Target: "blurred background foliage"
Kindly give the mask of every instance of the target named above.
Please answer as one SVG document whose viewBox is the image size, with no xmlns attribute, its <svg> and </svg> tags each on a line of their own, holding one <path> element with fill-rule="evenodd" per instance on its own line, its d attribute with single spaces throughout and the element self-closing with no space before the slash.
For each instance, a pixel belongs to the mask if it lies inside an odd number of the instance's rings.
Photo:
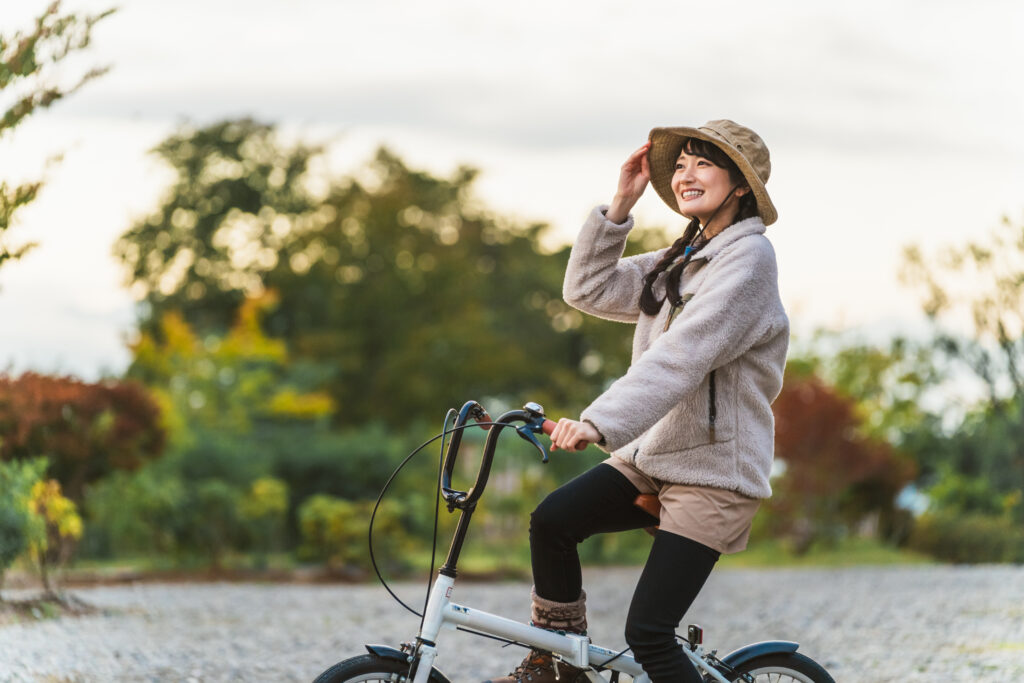
<svg viewBox="0 0 1024 683">
<path fill-rule="evenodd" d="M 546 226 L 495 214 L 474 195 L 475 169 L 461 167 L 445 178 L 411 168 L 385 147 L 346 177 L 313 174 L 321 146 L 282 143 L 273 124 L 241 119 L 179 130 L 153 150 L 176 174 L 160 204 L 125 231 L 113 248 L 139 304 L 131 365 L 123 375 L 94 383 L 34 373 L 0 376 L 0 570 L 31 561 L 48 577 L 77 551 L 77 561 L 156 568 L 275 569 L 308 562 L 345 576 L 367 576 L 366 527 L 377 494 L 393 469 L 416 444 L 438 433 L 445 410 L 477 398 L 494 414 L 534 399 L 553 416 L 575 415 L 629 366 L 631 327 L 583 316 L 563 303 L 560 289 L 570 247 L 541 248 Z M 757 517 L 753 543 L 799 555 L 861 539 L 954 562 L 1024 561 L 1024 306 L 1024 226 L 1009 220 L 975 242 L 931 254 L 909 247 L 904 260 L 905 283 L 922 291 L 922 308 L 933 323 L 930 335 L 870 343 L 844 332 L 794 340 L 782 394 L 773 406 L 777 420 L 775 494 Z M 529 567 L 526 531 L 529 513 L 550 489 L 600 460 L 601 453 L 558 454 L 544 467 L 529 444 L 507 437 L 478 512 L 466 563 L 481 572 L 524 571 Z M 429 562 L 438 462 L 436 444 L 408 466 L 377 513 L 378 558 L 391 572 L 423 567 Z M 62 40 L 58 56 L 86 42 L 94 18 L 69 18 L 54 9 L 39 21 L 36 43 L 21 35 L 0 43 L 0 86 L 35 73 L 28 51 L 48 38 Z M 643 562 L 650 541 L 638 532 L 590 539 L 581 552 L 588 562 Z M 672 240 L 663 229 L 637 230 L 630 237 L 626 254 L 659 248 Z M 484 433 L 470 429 L 457 476 L 470 485 Z M 5 231 L 14 210 L 34 199 L 33 190 L 3 186 Z M 18 104 L 28 112 L 55 99 L 36 94 Z M 974 325 L 966 336 L 949 332 L 964 318 Z M 441 510 L 441 536 L 453 529 L 454 518 Z M 25 249 L 0 249 L 0 263 Z M 4 127 L 21 120 L 9 112 Z"/>
<path fill-rule="evenodd" d="M 365 530 L 374 499 L 390 472 L 416 443 L 436 433 L 445 410 L 474 397 L 496 412 L 535 399 L 554 415 L 574 415 L 629 365 L 630 327 L 585 317 L 564 305 L 559 294 L 569 249 L 542 250 L 543 224 L 522 224 L 489 211 L 472 193 L 476 171 L 461 167 L 446 179 L 410 168 L 385 148 L 349 177 L 332 179 L 315 195 L 309 169 L 320 148 L 281 145 L 271 124 L 239 120 L 180 130 L 155 150 L 178 174 L 159 207 L 127 230 L 114 247 L 139 301 L 138 336 L 130 343 L 134 358 L 125 375 L 94 384 L 31 373 L 0 379 L 1 454 L 10 463 L 41 456 L 86 519 L 77 558 L 102 562 L 133 561 L 153 567 L 264 568 L 314 563 L 346 576 L 367 575 Z M 1023 481 L 1019 326 L 991 321 L 1017 313 L 1006 275 L 986 302 L 975 336 L 959 339 L 942 330 L 937 282 L 951 281 L 967 263 L 908 251 L 907 270 L 929 289 L 925 307 L 935 320 L 934 339 L 870 344 L 844 334 L 823 332 L 794 344 L 783 392 L 774 406 L 777 421 L 775 493 L 758 518 L 754 537 L 797 555 L 862 537 L 954 561 L 1020 561 Z M 528 445 L 509 439 L 477 518 L 473 562 L 481 572 L 529 566 L 525 530 L 529 513 L 549 489 L 598 461 L 599 453 L 557 457 L 543 468 Z M 429 557 L 437 453 L 413 460 L 378 513 L 379 558 L 393 572 L 423 566 Z M 590 539 L 582 553 L 591 562 L 642 562 L 649 541 L 639 533 Z M 653 248 L 669 239 L 662 230 L 635 231 L 627 252 Z M 461 476 L 470 481 L 482 438 L 470 432 Z M 965 386 L 976 386 L 977 402 L 962 400 Z M 453 519 L 443 512 L 442 532 L 451 532 Z"/>
</svg>

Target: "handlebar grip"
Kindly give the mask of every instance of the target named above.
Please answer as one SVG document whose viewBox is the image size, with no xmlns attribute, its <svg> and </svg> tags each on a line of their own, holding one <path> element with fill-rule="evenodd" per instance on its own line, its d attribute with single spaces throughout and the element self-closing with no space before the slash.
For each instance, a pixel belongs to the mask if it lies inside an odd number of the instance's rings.
<svg viewBox="0 0 1024 683">
<path fill-rule="evenodd" d="M 557 424 L 556 422 L 546 418 L 542 424 L 542 430 L 546 435 L 550 436 Z M 583 450 L 591 443 L 584 441 L 577 444 L 575 450 L 579 451 Z"/>
</svg>

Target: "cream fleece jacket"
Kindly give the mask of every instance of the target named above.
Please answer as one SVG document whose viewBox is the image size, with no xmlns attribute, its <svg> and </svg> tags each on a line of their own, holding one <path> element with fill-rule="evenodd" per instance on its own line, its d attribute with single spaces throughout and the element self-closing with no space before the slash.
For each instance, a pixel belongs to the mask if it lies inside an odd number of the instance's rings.
<svg viewBox="0 0 1024 683">
<path fill-rule="evenodd" d="M 627 235 L 634 225 L 632 215 L 621 226 L 605 219 L 606 207 L 597 207 L 588 217 L 571 251 L 563 288 L 564 301 L 581 311 L 607 319 L 636 324 L 630 369 L 584 410 L 580 418 L 593 423 L 605 438 L 602 448 L 654 478 L 668 482 L 728 489 L 756 499 L 771 496 L 769 479 L 774 449 L 774 419 L 770 406 L 781 389 L 789 335 L 789 323 L 778 292 L 776 258 L 760 218 L 747 219 L 724 229 L 691 258 L 679 285 L 685 304 L 670 318 L 672 307 L 667 301 L 654 317 L 642 313 L 639 304 L 643 276 L 652 270 L 667 249 L 622 259 Z M 664 297 L 666 275 L 662 272 L 654 286 L 656 296 Z"/>
</svg>

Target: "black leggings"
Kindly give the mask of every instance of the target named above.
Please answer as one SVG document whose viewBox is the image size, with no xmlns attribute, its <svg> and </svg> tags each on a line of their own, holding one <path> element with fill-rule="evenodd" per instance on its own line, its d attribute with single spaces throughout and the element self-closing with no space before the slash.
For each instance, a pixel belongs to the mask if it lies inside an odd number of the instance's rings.
<svg viewBox="0 0 1024 683">
<path fill-rule="evenodd" d="M 583 576 L 576 545 L 593 534 L 655 526 L 658 520 L 634 505 L 638 490 L 625 476 L 609 465 L 601 464 L 567 483 L 548 495 L 532 514 L 530 529 L 533 576 L 537 595 L 558 602 L 572 602 L 580 597 Z M 675 630 L 702 587 L 719 557 L 719 552 L 685 537 L 659 530 L 634 593 L 626 621 L 625 637 L 637 660 L 655 683 L 699 683 L 701 678 L 674 638 Z"/>
</svg>

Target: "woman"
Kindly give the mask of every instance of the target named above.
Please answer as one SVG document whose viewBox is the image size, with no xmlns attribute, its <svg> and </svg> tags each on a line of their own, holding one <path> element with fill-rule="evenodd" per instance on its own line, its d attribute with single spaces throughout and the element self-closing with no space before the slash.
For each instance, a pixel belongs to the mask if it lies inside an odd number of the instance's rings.
<svg viewBox="0 0 1024 683">
<path fill-rule="evenodd" d="M 769 476 L 773 454 L 774 423 L 770 405 L 781 389 L 790 326 L 778 294 L 776 258 L 764 231 L 778 217 L 765 188 L 770 171 L 769 150 L 754 132 L 729 120 L 718 120 L 699 128 L 656 128 L 623 165 L 613 203 L 592 211 L 572 249 L 564 285 L 564 300 L 580 310 L 603 318 L 636 324 L 630 370 L 583 411 L 580 420 L 561 419 L 551 436 L 552 448 L 571 449 L 593 442 L 613 456 L 550 494 L 532 514 L 530 532 L 534 582 L 532 620 L 536 626 L 579 633 L 586 632 L 585 602 L 577 544 L 592 534 L 660 525 L 628 611 L 625 636 L 636 657 L 654 683 L 702 680 L 673 635 L 721 554 L 744 550 L 758 502 L 770 496 Z M 683 235 L 668 249 L 622 259 L 626 237 L 634 223 L 629 213 L 650 182 L 669 207 L 691 220 Z M 550 656 L 533 651 L 502 683 L 545 683 L 580 672 L 564 663 L 554 666 Z M 661 504 L 660 520 L 634 504 L 639 493 L 656 494 Z"/>
</svg>

